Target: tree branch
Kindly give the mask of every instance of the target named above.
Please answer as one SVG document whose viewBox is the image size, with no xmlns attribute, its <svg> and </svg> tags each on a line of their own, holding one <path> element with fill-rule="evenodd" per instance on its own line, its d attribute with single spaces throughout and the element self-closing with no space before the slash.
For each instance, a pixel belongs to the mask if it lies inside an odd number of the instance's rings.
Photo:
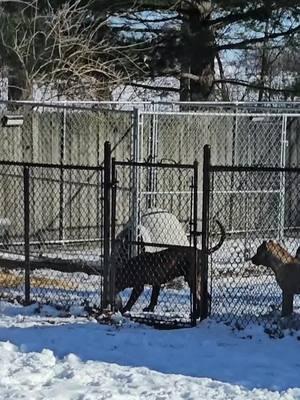
<svg viewBox="0 0 300 400">
<path fill-rule="evenodd" d="M 169 86 L 160 86 L 154 85 L 144 84 L 133 82 L 131 82 L 130 85 L 134 87 L 137 87 L 150 90 L 159 91 L 172 92 L 179 93 L 180 89 Z"/>
<path fill-rule="evenodd" d="M 241 41 L 237 43 L 233 43 L 222 45 L 216 46 L 216 50 L 218 51 L 227 50 L 239 49 L 243 49 L 247 48 L 247 46 L 259 43 L 261 43 L 267 40 L 278 38 L 285 36 L 291 35 L 295 33 L 300 32 L 300 24 L 295 27 L 283 32 L 279 32 L 271 34 L 257 38 L 248 39 Z"/>
<path fill-rule="evenodd" d="M 270 15 L 273 11 L 277 11 L 281 9 L 294 8 L 299 7 L 298 0 L 278 0 L 276 1 L 272 1 L 268 7 L 262 6 L 256 8 L 252 8 L 246 11 L 238 12 L 230 12 L 229 14 L 214 19 L 203 21 L 208 26 L 217 26 L 215 25 L 223 26 L 231 24 L 238 22 L 244 22 L 252 20 L 257 20 L 264 21 L 270 17 Z M 251 4 L 255 6 L 255 1 Z"/>
<path fill-rule="evenodd" d="M 219 79 L 214 81 L 214 84 L 218 84 L 227 83 L 229 84 L 241 86 L 258 90 L 262 88 L 262 86 L 258 84 L 246 82 L 246 81 L 231 79 Z M 263 88 L 264 90 L 272 92 L 283 93 L 296 94 L 297 92 L 295 89 L 287 88 L 282 89 L 278 88 L 274 88 L 267 86 L 264 85 Z"/>
</svg>

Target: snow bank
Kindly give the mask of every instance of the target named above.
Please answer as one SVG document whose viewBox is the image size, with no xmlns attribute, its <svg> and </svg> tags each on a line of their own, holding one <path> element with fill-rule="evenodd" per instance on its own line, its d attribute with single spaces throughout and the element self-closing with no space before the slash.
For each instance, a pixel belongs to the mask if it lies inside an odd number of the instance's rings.
<svg viewBox="0 0 300 400">
<path fill-rule="evenodd" d="M 108 399 L 217 399 L 287 399 L 300 399 L 300 384 L 299 341 L 296 334 L 287 336 L 282 339 L 272 340 L 263 331 L 262 327 L 252 326 L 243 331 L 233 331 L 228 327 L 208 320 L 196 328 L 168 331 L 161 331 L 127 322 L 123 327 L 99 325 L 96 321 L 74 316 L 61 318 L 37 315 L 32 307 L 22 311 L 20 306 L 0 307 L 0 397 L 7 399 L 84 399 L 88 400 Z"/>
<path fill-rule="evenodd" d="M 60 399 L 64 400 L 85 399 L 158 399 L 233 399 L 241 400 L 246 399 L 293 399 L 300 395 L 300 390 L 289 390 L 285 393 L 271 392 L 265 389 L 248 390 L 239 386 L 220 382 L 207 378 L 192 378 L 179 375 L 167 375 L 144 368 L 131 368 L 118 365 L 92 361 L 82 362 L 75 354 L 69 354 L 59 361 L 51 350 L 43 350 L 39 353 L 27 353 L 21 352 L 13 345 L 9 343 L 0 343 L 0 356 L 3 367 L 0 372 L 0 386 L 2 398 L 43 399 Z"/>
</svg>

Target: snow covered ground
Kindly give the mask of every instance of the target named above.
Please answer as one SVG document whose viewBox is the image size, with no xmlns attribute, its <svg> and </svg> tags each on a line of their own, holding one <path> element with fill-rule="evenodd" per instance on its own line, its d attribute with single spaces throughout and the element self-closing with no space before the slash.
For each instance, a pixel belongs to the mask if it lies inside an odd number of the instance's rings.
<svg viewBox="0 0 300 400">
<path fill-rule="evenodd" d="M 77 316 L 59 316 L 57 311 L 48 306 L 41 307 L 40 314 L 36 314 L 37 306 L 23 307 L 0 302 L 0 399 L 83 399 L 87 400 L 110 399 L 182 399 L 186 400 L 203 399 L 267 399 L 300 399 L 300 363 L 299 359 L 300 333 L 287 334 L 281 339 L 270 339 L 259 326 L 250 326 L 244 331 L 233 331 L 230 327 L 210 321 L 203 322 L 197 328 L 166 331 L 161 331 L 124 321 L 121 326 L 113 325 L 101 325 L 82 316 L 82 309 L 74 307 L 71 311 Z"/>
</svg>

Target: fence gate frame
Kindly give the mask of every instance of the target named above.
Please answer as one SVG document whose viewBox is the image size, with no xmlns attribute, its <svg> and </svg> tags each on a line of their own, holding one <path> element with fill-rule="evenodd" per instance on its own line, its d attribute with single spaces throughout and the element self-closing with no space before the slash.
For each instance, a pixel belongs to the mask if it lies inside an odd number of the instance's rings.
<svg viewBox="0 0 300 400">
<path fill-rule="evenodd" d="M 197 284 L 200 275 L 199 264 L 201 262 L 198 249 L 198 238 L 200 234 L 198 231 L 198 163 L 196 160 L 193 164 L 179 164 L 136 161 L 137 157 L 132 161 L 119 161 L 114 158 L 110 159 L 111 165 L 110 170 L 111 178 L 110 187 L 111 187 L 110 210 L 110 231 L 106 238 L 110 237 L 110 253 L 112 256 L 116 243 L 116 223 L 118 183 L 118 168 L 130 168 L 130 180 L 132 184 L 133 192 L 131 195 L 131 210 L 128 216 L 133 221 L 132 232 L 132 237 L 127 243 L 136 249 L 142 244 L 147 246 L 151 246 L 164 248 L 168 247 L 181 248 L 185 246 L 171 245 L 167 243 L 147 242 L 142 242 L 138 236 L 138 228 L 141 218 L 141 196 L 143 195 L 141 185 L 141 169 L 147 168 L 146 181 L 147 192 L 151 192 L 148 179 L 150 175 L 156 175 L 157 171 L 161 169 L 179 170 L 183 169 L 191 171 L 191 176 L 189 208 L 190 217 L 189 221 L 190 229 L 190 246 L 193 250 L 193 267 L 190 291 L 190 310 L 189 325 L 195 326 L 197 321 L 197 316 L 200 312 L 197 302 Z M 108 262 L 109 266 L 107 291 L 108 295 L 108 302 L 111 306 L 112 310 L 115 310 L 115 286 L 116 270 L 111 257 Z M 155 324 L 142 316 L 137 321 L 153 324 Z M 159 326 L 174 326 L 167 322 L 162 321 Z M 185 326 L 187 324 L 181 324 L 175 321 L 176 327 Z M 130 258 L 136 255 L 136 250 L 130 254 Z M 157 187 L 154 187 L 152 193 L 156 193 Z M 147 199 L 146 204 L 150 203 Z"/>
</svg>

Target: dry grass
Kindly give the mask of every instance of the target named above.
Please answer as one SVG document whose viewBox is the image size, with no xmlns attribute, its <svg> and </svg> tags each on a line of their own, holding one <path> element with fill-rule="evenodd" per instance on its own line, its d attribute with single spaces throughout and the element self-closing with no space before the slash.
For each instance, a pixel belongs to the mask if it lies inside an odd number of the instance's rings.
<svg viewBox="0 0 300 400">
<path fill-rule="evenodd" d="M 77 289 L 78 285 L 73 282 L 60 280 L 61 279 L 55 279 L 40 277 L 31 276 L 30 283 L 32 287 L 37 288 L 46 288 L 69 289 Z M 16 288 L 24 283 L 24 276 L 19 276 L 12 273 L 0 271 L 0 286 L 10 288 Z"/>
</svg>

